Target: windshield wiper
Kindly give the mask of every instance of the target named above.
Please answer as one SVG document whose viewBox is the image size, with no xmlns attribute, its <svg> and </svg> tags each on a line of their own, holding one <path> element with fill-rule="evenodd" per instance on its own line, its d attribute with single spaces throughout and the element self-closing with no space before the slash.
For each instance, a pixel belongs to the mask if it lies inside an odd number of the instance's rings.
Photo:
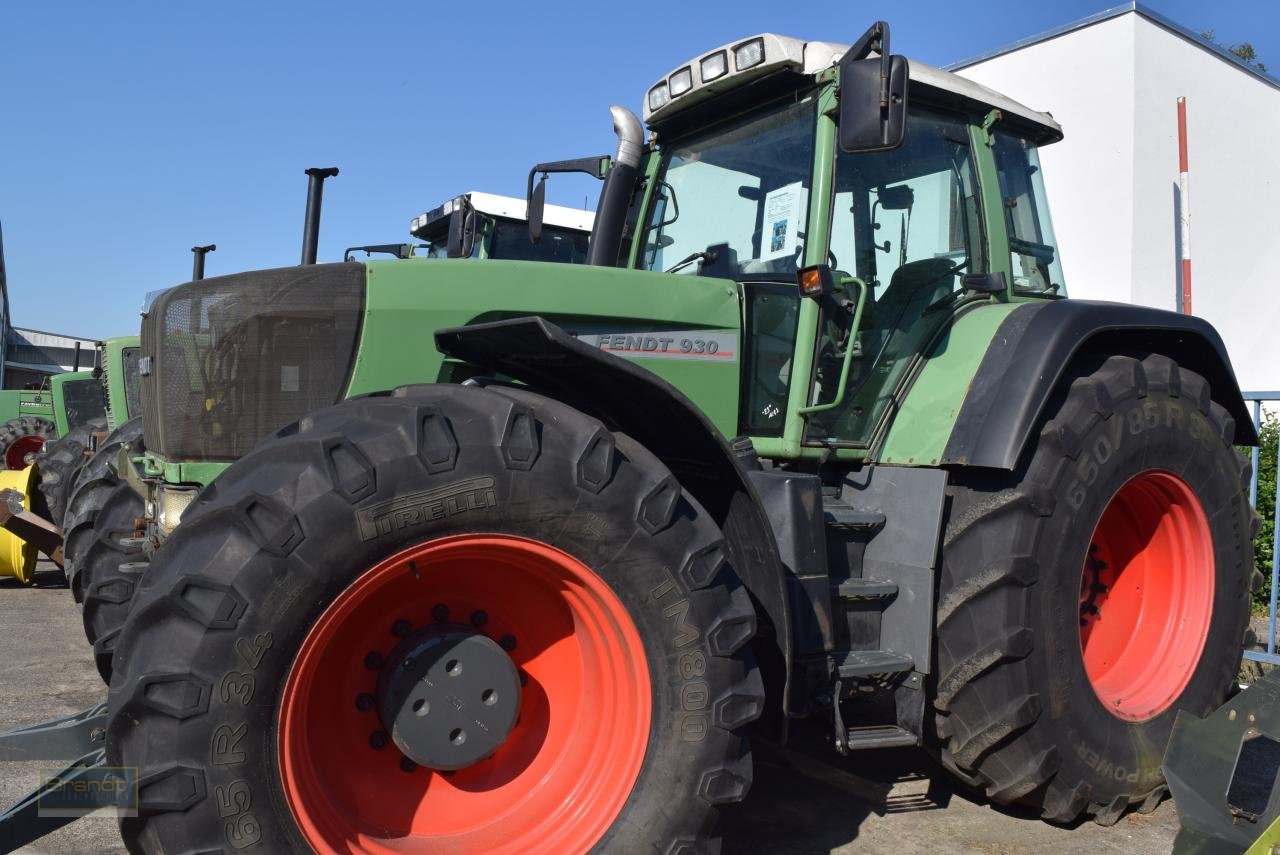
<svg viewBox="0 0 1280 855">
<path fill-rule="evenodd" d="M 717 257 L 717 252 L 710 250 L 704 250 L 692 253 L 670 268 L 662 272 L 665 273 L 675 273 L 696 261 L 701 261 L 704 263 L 711 263 L 715 261 Z"/>
</svg>

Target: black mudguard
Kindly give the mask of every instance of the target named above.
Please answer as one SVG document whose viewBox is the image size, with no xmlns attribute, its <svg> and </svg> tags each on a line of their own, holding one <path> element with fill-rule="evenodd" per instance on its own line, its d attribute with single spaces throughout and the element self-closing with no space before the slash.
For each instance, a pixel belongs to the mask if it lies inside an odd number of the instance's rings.
<svg viewBox="0 0 1280 855">
<path fill-rule="evenodd" d="M 1240 445 L 1257 445 L 1257 437 L 1222 340 L 1212 325 L 1200 318 L 1136 305 L 1067 299 L 1026 304 L 1010 313 L 999 327 L 975 375 L 940 463 L 1014 470 L 1045 409 L 1074 360 L 1087 354 L 1130 353 L 1162 353 L 1203 376 L 1210 384 L 1212 398 L 1226 409 L 1235 421 L 1235 442 Z"/>
<path fill-rule="evenodd" d="M 538 392 L 561 400 L 637 440 L 664 462 L 721 526 L 735 571 L 752 596 L 762 617 L 756 648 L 765 675 L 771 710 L 791 713 L 787 690 L 792 666 L 791 623 L 783 568 L 774 537 L 757 492 L 724 437 L 693 402 L 665 380 L 629 361 L 583 343 L 540 317 L 529 317 L 440 330 L 434 333 L 438 350 L 488 371 L 518 380 Z"/>
</svg>

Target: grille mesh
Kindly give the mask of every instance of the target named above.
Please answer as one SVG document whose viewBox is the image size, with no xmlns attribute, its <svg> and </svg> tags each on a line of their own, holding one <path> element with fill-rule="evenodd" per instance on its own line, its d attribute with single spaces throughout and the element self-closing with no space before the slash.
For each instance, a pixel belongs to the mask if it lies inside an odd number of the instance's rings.
<svg viewBox="0 0 1280 855">
<path fill-rule="evenodd" d="M 282 268 L 200 280 L 166 291 L 152 306 L 143 322 L 142 355 L 152 358 L 149 373 L 141 378 L 146 446 L 171 460 L 234 460 L 249 451 L 259 440 L 307 413 L 336 402 L 342 394 L 357 344 L 365 278 L 363 264 L 343 263 Z"/>
</svg>

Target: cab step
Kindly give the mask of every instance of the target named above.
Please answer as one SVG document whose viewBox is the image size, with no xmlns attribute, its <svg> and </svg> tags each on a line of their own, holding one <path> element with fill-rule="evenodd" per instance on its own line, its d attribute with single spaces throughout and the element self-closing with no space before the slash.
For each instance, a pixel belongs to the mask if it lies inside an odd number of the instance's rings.
<svg viewBox="0 0 1280 855">
<path fill-rule="evenodd" d="M 832 593 L 836 599 L 855 602 L 864 601 L 885 601 L 893 599 L 898 594 L 898 585 L 893 582 L 875 579 L 849 578 L 832 585 Z"/>
<path fill-rule="evenodd" d="M 844 744 L 845 751 L 917 746 L 921 743 L 918 736 L 903 728 L 895 725 L 850 727 L 846 733 Z"/>
<path fill-rule="evenodd" d="M 912 671 L 915 665 L 912 657 L 884 650 L 855 650 L 836 653 L 836 673 L 840 679 L 850 679 L 863 678 L 877 675 L 902 673 Z"/>
<path fill-rule="evenodd" d="M 886 522 L 886 517 L 884 513 L 875 512 L 859 511 L 843 502 L 828 499 L 823 502 L 824 521 L 828 527 L 863 533 L 871 533 L 883 528 Z"/>
</svg>

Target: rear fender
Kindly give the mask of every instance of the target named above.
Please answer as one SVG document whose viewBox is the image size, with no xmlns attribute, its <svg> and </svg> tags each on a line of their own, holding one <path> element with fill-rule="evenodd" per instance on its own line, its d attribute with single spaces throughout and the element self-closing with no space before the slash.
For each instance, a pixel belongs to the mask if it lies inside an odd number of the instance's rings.
<svg viewBox="0 0 1280 855">
<path fill-rule="evenodd" d="M 1135 305 L 1077 300 L 1059 300 L 1026 304 L 1009 314 L 999 327 L 973 379 L 939 463 L 1013 470 L 1048 406 L 1075 361 L 1095 355 L 1161 353 L 1203 376 L 1210 384 L 1212 398 L 1227 410 L 1235 421 L 1235 444 L 1257 445 L 1257 436 L 1222 341 L 1214 327 L 1201 318 Z"/>
</svg>

